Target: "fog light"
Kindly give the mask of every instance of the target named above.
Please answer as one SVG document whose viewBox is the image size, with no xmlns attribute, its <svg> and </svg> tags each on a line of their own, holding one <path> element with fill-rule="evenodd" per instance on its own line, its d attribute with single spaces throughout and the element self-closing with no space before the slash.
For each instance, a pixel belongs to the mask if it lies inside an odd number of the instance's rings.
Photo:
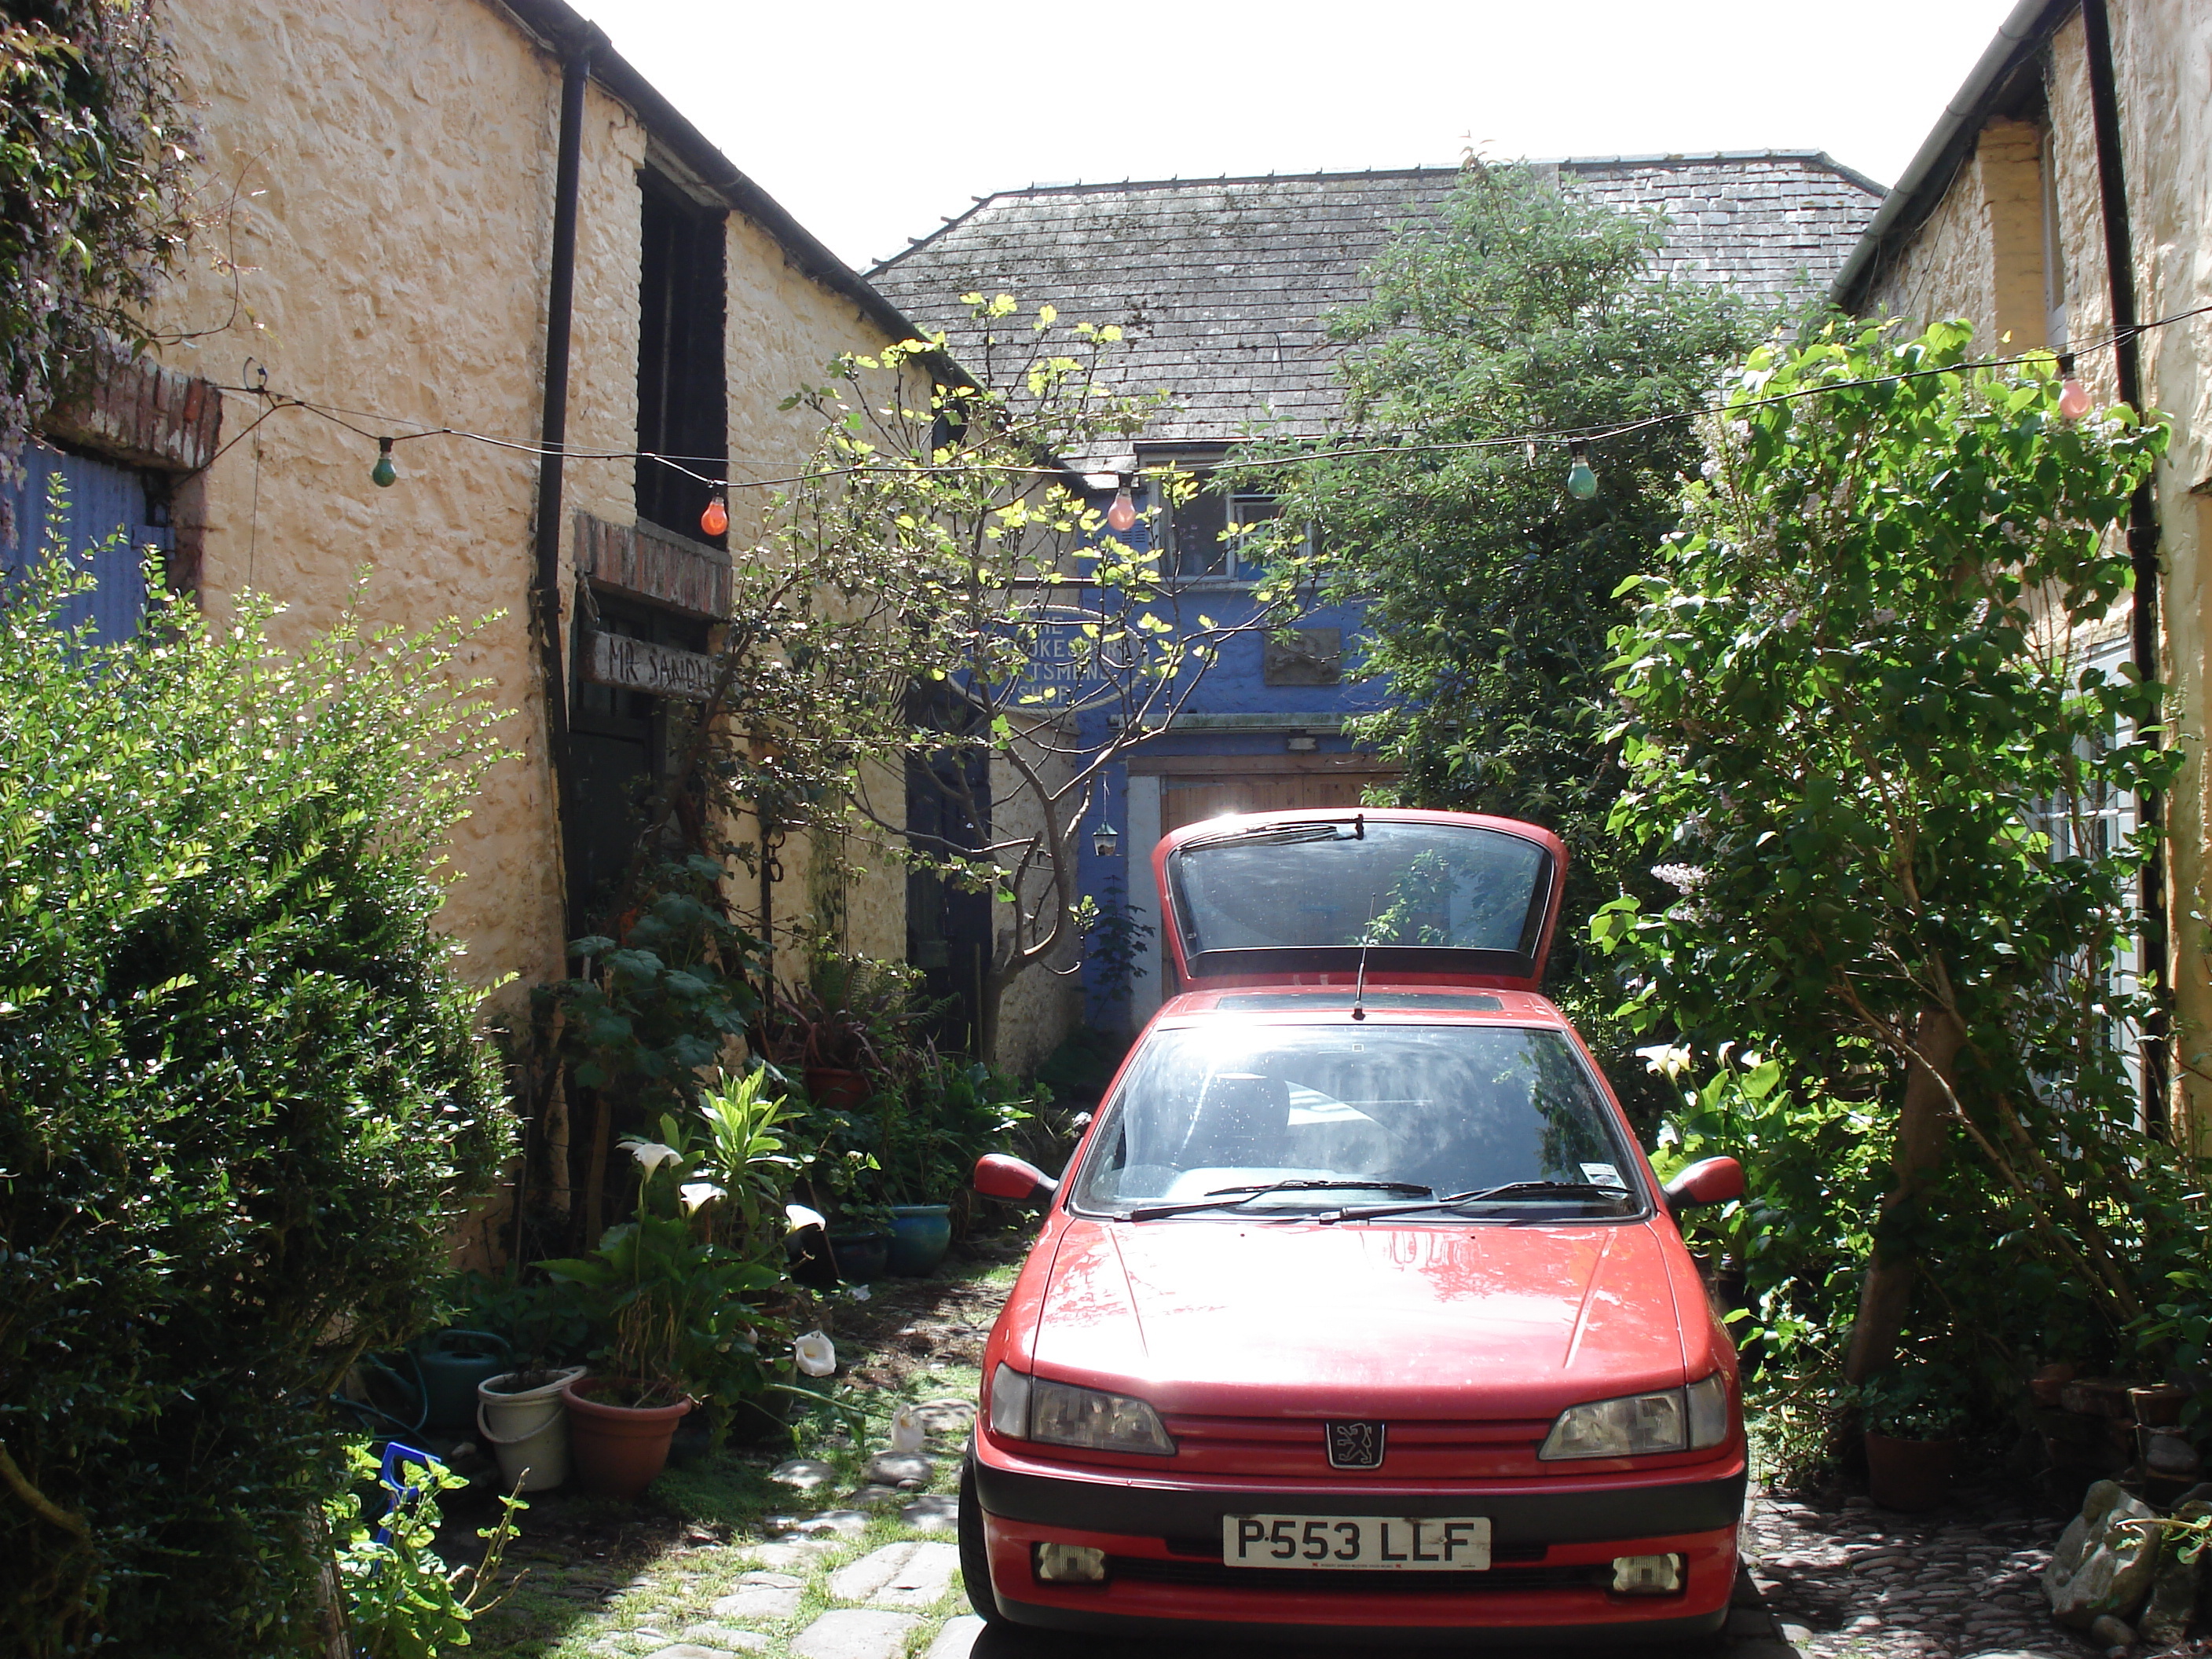
<svg viewBox="0 0 2212 1659">
<path fill-rule="evenodd" d="M 1617 1557 L 1613 1561 L 1613 1577 L 1611 1588 L 1613 1593 L 1626 1595 L 1668 1595 L 1681 1591 L 1683 1557 L 1674 1553 Z"/>
<path fill-rule="evenodd" d="M 1043 1542 L 1036 1547 L 1035 1575 L 1041 1583 L 1099 1583 L 1106 1579 L 1106 1558 L 1104 1551 L 1093 1547 Z"/>
</svg>

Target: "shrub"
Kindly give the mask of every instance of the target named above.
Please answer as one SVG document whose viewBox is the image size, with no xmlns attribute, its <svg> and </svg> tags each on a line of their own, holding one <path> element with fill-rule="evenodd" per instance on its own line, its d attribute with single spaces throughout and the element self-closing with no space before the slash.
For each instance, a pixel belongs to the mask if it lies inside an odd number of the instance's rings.
<svg viewBox="0 0 2212 1659">
<path fill-rule="evenodd" d="M 107 648 L 56 630 L 52 616 L 74 584 L 56 560 L 13 590 L 0 616 L 0 1652 L 47 1656 L 103 1644 L 141 1656 L 294 1653 L 312 1641 L 324 1550 L 316 1511 L 343 1481 L 342 1440 L 319 1401 L 356 1353 L 410 1336 L 434 1295 L 456 1200 L 488 1186 L 507 1139 L 498 1095 L 448 944 L 434 933 L 436 849 L 485 764 L 481 701 L 446 678 L 451 638 L 404 640 L 343 626 L 295 657 L 273 648 L 254 605 L 220 629 L 160 597 L 138 637 Z"/>
</svg>

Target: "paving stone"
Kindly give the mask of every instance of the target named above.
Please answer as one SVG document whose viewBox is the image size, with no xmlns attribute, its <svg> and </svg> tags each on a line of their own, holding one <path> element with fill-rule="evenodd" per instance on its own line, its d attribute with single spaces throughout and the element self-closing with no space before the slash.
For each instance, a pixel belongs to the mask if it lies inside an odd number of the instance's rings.
<svg viewBox="0 0 2212 1659">
<path fill-rule="evenodd" d="M 824 1511 L 809 1517 L 786 1519 L 784 1530 L 833 1534 L 843 1537 L 856 1537 L 864 1533 L 874 1517 L 865 1510 L 842 1509 Z"/>
<path fill-rule="evenodd" d="M 874 1508 L 905 1498 L 910 1495 L 896 1485 L 871 1485 L 859 1488 L 847 1496 L 846 1502 L 850 1506 Z"/>
<path fill-rule="evenodd" d="M 834 1600 L 863 1602 L 887 1608 L 920 1610 L 932 1607 L 944 1596 L 957 1564 L 957 1549 L 952 1545 L 929 1542 L 908 1542 L 887 1545 L 832 1574 L 827 1589 Z"/>
<path fill-rule="evenodd" d="M 835 1481 L 840 1477 L 834 1465 L 817 1460 L 799 1458 L 789 1460 L 777 1466 L 769 1473 L 769 1480 L 803 1491 L 811 1491 Z"/>
<path fill-rule="evenodd" d="M 918 1498 L 901 1509 L 899 1517 L 902 1524 L 915 1529 L 927 1531 L 951 1531 L 957 1528 L 958 1517 L 958 1501 L 954 1496 L 932 1495 Z"/>
<path fill-rule="evenodd" d="M 867 1478 L 872 1483 L 895 1486 L 904 1480 L 927 1482 L 933 1474 L 934 1465 L 931 1459 L 919 1454 L 885 1452 L 872 1457 L 866 1471 Z"/>
<path fill-rule="evenodd" d="M 789 1647 L 798 1659 L 902 1659 L 908 1635 L 922 1623 L 912 1614 L 865 1608 L 847 1608 L 827 1611 L 790 1640 Z"/>
<path fill-rule="evenodd" d="M 969 1659 L 970 1651 L 986 1627 L 980 1616 L 970 1613 L 957 1616 L 948 1620 L 927 1650 L 924 1659 Z"/>
<path fill-rule="evenodd" d="M 796 1579 L 775 1583 L 750 1583 L 741 1580 L 738 1590 L 714 1601 L 711 1610 L 715 1618 L 766 1622 L 787 1620 L 795 1615 L 805 1591 Z"/>
<path fill-rule="evenodd" d="M 738 1659 L 735 1650 L 716 1648 L 687 1642 L 670 1645 L 647 1656 L 647 1659 Z"/>
<path fill-rule="evenodd" d="M 836 1553 L 840 1546 L 826 1540 L 803 1540 L 749 1545 L 741 1549 L 742 1559 L 753 1561 L 766 1568 L 794 1570 L 803 1572 L 811 1571 L 829 1556 Z"/>
<path fill-rule="evenodd" d="M 763 1650 L 770 1645 L 771 1638 L 760 1633 L 728 1626 L 712 1623 L 701 1623 L 686 1627 L 679 1635 L 683 1642 L 704 1647 L 740 1652 Z"/>
</svg>

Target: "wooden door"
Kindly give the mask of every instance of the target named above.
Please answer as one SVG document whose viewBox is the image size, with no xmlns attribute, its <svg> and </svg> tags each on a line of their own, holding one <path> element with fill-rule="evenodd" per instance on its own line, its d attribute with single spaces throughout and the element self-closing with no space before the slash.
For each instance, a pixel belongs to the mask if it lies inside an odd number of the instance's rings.
<svg viewBox="0 0 2212 1659">
<path fill-rule="evenodd" d="M 1229 776 L 1169 776 L 1162 778 L 1161 830 L 1164 835 L 1182 825 L 1224 814 L 1310 808 L 1357 806 L 1365 788 L 1389 775 L 1380 773 L 1258 774 Z"/>
</svg>

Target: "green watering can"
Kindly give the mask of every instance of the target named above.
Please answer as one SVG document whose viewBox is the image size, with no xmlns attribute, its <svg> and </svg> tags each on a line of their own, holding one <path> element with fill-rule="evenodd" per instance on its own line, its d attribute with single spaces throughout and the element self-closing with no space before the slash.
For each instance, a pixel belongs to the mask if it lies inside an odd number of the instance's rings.
<svg viewBox="0 0 2212 1659">
<path fill-rule="evenodd" d="M 473 1427 L 477 1419 L 478 1383 L 513 1368 L 510 1346 L 507 1340 L 494 1333 L 466 1329 L 447 1329 L 426 1340 L 415 1352 L 424 1385 L 427 1426 L 434 1429 L 464 1430 Z"/>
</svg>

